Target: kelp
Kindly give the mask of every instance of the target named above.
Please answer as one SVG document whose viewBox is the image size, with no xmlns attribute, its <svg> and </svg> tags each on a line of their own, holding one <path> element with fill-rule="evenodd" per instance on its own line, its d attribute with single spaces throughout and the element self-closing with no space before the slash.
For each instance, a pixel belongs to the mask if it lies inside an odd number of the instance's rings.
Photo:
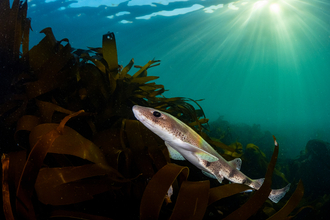
<svg viewBox="0 0 330 220">
<path fill-rule="evenodd" d="M 143 196 L 141 200 L 140 213 L 140 219 L 158 219 L 160 210 L 164 200 L 166 194 L 169 188 L 173 183 L 180 173 L 182 173 L 181 180 L 186 180 L 188 176 L 189 170 L 188 168 L 179 166 L 174 164 L 167 164 L 155 174 L 148 184 L 148 186 L 145 190 Z"/>
<path fill-rule="evenodd" d="M 229 148 L 230 146 L 233 150 L 234 148 L 234 151 L 230 151 L 226 150 L 225 151 L 224 153 L 228 155 L 233 157 L 234 158 L 238 158 L 242 156 L 243 154 L 243 148 L 242 144 L 236 141 L 236 142 L 229 145 Z"/>
<path fill-rule="evenodd" d="M 22 3 L 22 2 L 18 0 L 14 0 L 11 8 L 9 1 L 4 0 L 0 4 L 0 19 L 1 23 L 0 30 L 0 49 L 1 47 L 0 56 L 0 64 L 2 68 L 1 72 L 0 93 L 0 101 L 1 105 L 8 97 L 6 96 L 16 89 L 11 87 L 11 82 L 15 81 L 15 77 L 16 79 L 22 70 L 19 64 L 23 64 L 25 61 L 20 59 L 21 54 L 20 50 L 21 44 L 23 54 L 26 54 L 29 46 L 29 29 L 31 28 L 30 24 L 31 20 L 26 17 L 27 13 L 27 2 Z"/>
<path fill-rule="evenodd" d="M 196 182 L 184 181 L 181 186 L 176 203 L 175 208 L 174 206 L 173 212 L 170 218 L 171 220 L 188 218 L 189 219 L 202 219 L 206 210 L 210 183 L 207 181 L 200 181 Z"/>
<path fill-rule="evenodd" d="M 263 172 L 263 168 L 265 170 L 266 165 L 267 167 L 268 161 L 266 158 L 266 156 L 259 148 L 259 147 L 254 144 L 249 143 L 246 147 L 243 157 L 242 158 L 244 162 L 246 160 L 248 165 L 252 168 L 249 169 L 253 169 L 254 173 L 259 174 Z M 286 179 L 285 175 L 276 168 L 275 167 L 274 174 L 275 176 L 279 177 L 278 180 L 281 180 L 281 184 L 286 184 L 290 182 Z M 253 163 L 253 167 L 252 165 L 252 161 L 254 161 Z"/>
<path fill-rule="evenodd" d="M 252 189 L 248 186 L 241 184 L 228 184 L 224 185 L 216 187 L 210 189 L 210 194 L 209 196 L 208 205 L 210 205 L 219 200 L 233 195 L 237 194 L 246 190 L 248 190 Z"/>
<path fill-rule="evenodd" d="M 111 190 L 121 188 L 113 184 L 116 183 L 126 183 L 130 180 L 125 180 L 120 173 L 119 173 L 114 169 L 110 167 L 103 167 L 98 164 L 87 164 L 80 166 L 63 167 L 57 168 L 42 168 L 39 173 L 38 178 L 35 185 L 35 189 L 37 193 L 38 199 L 42 203 L 56 206 L 61 205 L 65 205 L 77 203 L 93 199 L 93 196 Z"/>
<path fill-rule="evenodd" d="M 0 130 L 1 128 L 0 139 L 1 143 L 3 143 L 1 149 L 5 152 L 9 150 L 4 143 L 7 143 L 11 145 L 15 143 L 13 140 L 9 140 L 6 138 L 10 135 L 14 128 L 13 124 L 19 119 L 24 112 L 27 104 L 26 97 L 21 92 L 21 84 L 17 83 L 22 77 L 26 75 L 25 70 L 26 59 L 22 59 L 22 54 L 26 54 L 29 46 L 29 31 L 31 27 L 31 23 L 30 19 L 26 17 L 27 13 L 27 2 L 22 2 L 18 0 L 12 1 L 12 7 L 10 7 L 10 1 L 5 0 L 0 2 L 0 62 L 1 70 L 0 74 L 1 78 L 0 83 Z M 15 92 L 14 96 L 10 95 Z M 21 47 L 23 51 L 19 51 Z"/>
<path fill-rule="evenodd" d="M 9 164 L 10 162 L 8 156 L 9 155 L 3 154 L 1 158 L 2 170 L 2 193 L 3 209 L 4 217 L 8 220 L 13 220 L 15 219 L 13 213 L 10 199 L 10 195 L 8 179 L 9 171 Z"/>
<path fill-rule="evenodd" d="M 239 157 L 242 152 L 238 144 L 229 146 L 208 136 L 205 132 L 208 121 L 198 100 L 180 97 L 167 98 L 163 96 L 165 86 L 151 82 L 159 77 L 148 75 L 150 69 L 160 65 L 160 60 L 153 59 L 143 66 L 134 64 L 134 58 L 125 66 L 118 65 L 116 41 L 114 33 L 103 34 L 102 48 L 73 49 L 67 38 L 57 41 L 50 27 L 40 31 L 46 36 L 36 45 L 28 51 L 30 21 L 26 18 L 27 2 L 21 3 L 15 0 L 10 9 L 8 1 L 1 1 L 0 8 L 1 30 L 10 41 L 1 52 L 1 56 L 8 56 L 3 65 L 10 80 L 2 81 L 9 92 L 0 104 L 1 129 L 5 128 L 6 132 L 1 132 L 2 147 L 10 153 L 2 155 L 2 195 L 4 214 L 7 219 L 79 218 L 84 219 L 134 219 L 138 216 L 142 219 L 188 219 L 200 219 L 210 214 L 210 207 L 222 208 L 216 204 L 229 197 L 235 199 L 249 196 L 240 192 L 249 189 L 248 185 L 228 184 L 210 188 L 210 181 L 189 181 L 189 167 L 172 164 L 164 142 L 134 118 L 131 108 L 136 104 L 152 107 L 168 112 L 188 124 L 221 153 L 225 153 L 230 157 Z M 260 204 L 242 215 L 249 216 L 265 209 L 259 209 L 266 200 L 270 182 L 270 176 L 275 162 L 272 160 L 263 188 L 252 195 L 248 203 Z M 299 184 L 296 191 L 283 209 L 273 216 L 273 220 L 288 215 L 297 204 L 302 196 L 302 185 Z M 166 204 L 170 196 L 169 189 L 173 187 L 172 203 Z M 22 45 L 22 53 L 18 50 Z M 138 69 L 130 75 L 134 68 Z M 8 19 L 8 24 L 3 20 Z"/>
<path fill-rule="evenodd" d="M 33 146 L 24 166 L 18 185 L 16 195 L 16 208 L 25 218 L 30 219 L 34 219 L 35 215 L 33 206 L 31 203 L 32 194 L 37 177 L 45 157 L 49 149 L 57 138 L 64 133 L 64 125 L 70 118 L 75 116 L 81 113 L 81 111 L 77 112 L 64 118 L 62 122 L 54 129 L 48 132 L 39 139 Z"/>
</svg>

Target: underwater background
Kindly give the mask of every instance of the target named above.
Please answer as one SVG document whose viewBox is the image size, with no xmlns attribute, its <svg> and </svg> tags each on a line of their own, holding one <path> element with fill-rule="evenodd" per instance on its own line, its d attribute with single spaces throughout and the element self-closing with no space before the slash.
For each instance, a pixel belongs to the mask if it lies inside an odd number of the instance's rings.
<svg viewBox="0 0 330 220">
<path fill-rule="evenodd" d="M 97 47 L 101 44 L 101 35 L 110 31 L 116 34 L 119 64 L 126 65 L 133 56 L 136 64 L 142 64 L 154 58 L 161 60 L 161 66 L 150 71 L 153 75 L 160 76 L 159 83 L 163 84 L 168 91 L 163 94 L 167 97 L 188 97 L 194 99 L 206 99 L 200 103 L 211 122 L 221 116 L 231 123 L 258 124 L 262 130 L 267 130 L 277 137 L 281 144 L 282 156 L 295 157 L 305 146 L 308 140 L 316 138 L 330 142 L 330 106 L 329 101 L 330 61 L 330 6 L 328 1 L 299 1 L 295 0 L 261 1 L 238 1 L 234 2 L 222 0 L 177 0 L 135 0 L 83 1 L 29 0 L 28 17 L 32 17 L 32 26 L 33 30 L 30 34 L 30 47 L 38 43 L 44 36 L 38 32 L 47 27 L 52 27 L 55 36 L 59 39 L 68 38 L 73 48 Z"/>
<path fill-rule="evenodd" d="M 329 215 L 330 145 L 328 86 L 329 78 L 330 4 L 325 1 L 246 1 L 130 0 L 97 1 L 69 0 L 60 1 L 52 0 L 2 0 L 0 4 L 0 100 L 1 206 L 0 219 L 46 219 L 50 218 L 83 219 L 263 219 L 273 220 L 294 219 L 322 219 Z M 262 186 L 255 191 L 246 185 L 219 181 L 201 173 L 199 169 L 187 161 L 172 160 L 163 140 L 136 120 L 132 111 L 134 105 L 147 106 L 170 113 L 193 129 L 227 161 L 242 161 L 241 171 L 252 179 L 265 177 Z M 290 189 L 278 203 L 269 201 L 270 189 Z"/>
</svg>

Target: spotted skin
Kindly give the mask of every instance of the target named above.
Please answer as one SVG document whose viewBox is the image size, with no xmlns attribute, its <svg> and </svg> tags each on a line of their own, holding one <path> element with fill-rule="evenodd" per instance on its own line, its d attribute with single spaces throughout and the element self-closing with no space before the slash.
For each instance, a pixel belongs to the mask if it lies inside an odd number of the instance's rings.
<svg viewBox="0 0 330 220">
<path fill-rule="evenodd" d="M 224 178 L 225 178 L 232 182 L 247 185 L 256 190 L 260 189 L 264 179 L 259 179 L 255 180 L 251 179 L 239 170 L 241 165 L 241 160 L 239 159 L 229 162 L 227 161 L 218 153 L 202 138 L 191 128 L 170 114 L 151 108 L 135 105 L 132 110 L 136 118 L 141 122 L 149 129 L 165 141 L 166 145 L 171 147 L 194 165 L 208 174 L 212 175 L 221 183 Z M 283 197 L 290 188 L 290 184 L 281 189 L 274 190 L 269 194 L 269 199 L 276 203 Z"/>
</svg>

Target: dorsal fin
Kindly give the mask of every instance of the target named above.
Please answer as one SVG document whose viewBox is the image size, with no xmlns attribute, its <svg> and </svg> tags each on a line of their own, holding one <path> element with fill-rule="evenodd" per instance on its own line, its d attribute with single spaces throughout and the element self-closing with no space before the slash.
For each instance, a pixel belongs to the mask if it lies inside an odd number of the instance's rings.
<svg viewBox="0 0 330 220">
<path fill-rule="evenodd" d="M 240 158 L 236 158 L 228 162 L 232 167 L 238 170 L 240 170 L 241 169 L 242 161 Z"/>
</svg>

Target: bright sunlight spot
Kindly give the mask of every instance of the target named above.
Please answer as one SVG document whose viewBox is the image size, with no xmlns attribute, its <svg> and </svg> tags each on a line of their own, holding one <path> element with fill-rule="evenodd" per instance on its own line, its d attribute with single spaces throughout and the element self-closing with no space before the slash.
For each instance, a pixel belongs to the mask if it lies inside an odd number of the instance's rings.
<svg viewBox="0 0 330 220">
<path fill-rule="evenodd" d="M 275 13 L 279 12 L 280 8 L 279 5 L 274 3 L 275 4 L 271 4 L 269 7 L 271 11 Z"/>
<path fill-rule="evenodd" d="M 263 1 L 258 1 L 254 3 L 253 8 L 256 9 L 262 8 L 262 7 L 268 3 L 266 0 L 261 0 Z"/>
</svg>

